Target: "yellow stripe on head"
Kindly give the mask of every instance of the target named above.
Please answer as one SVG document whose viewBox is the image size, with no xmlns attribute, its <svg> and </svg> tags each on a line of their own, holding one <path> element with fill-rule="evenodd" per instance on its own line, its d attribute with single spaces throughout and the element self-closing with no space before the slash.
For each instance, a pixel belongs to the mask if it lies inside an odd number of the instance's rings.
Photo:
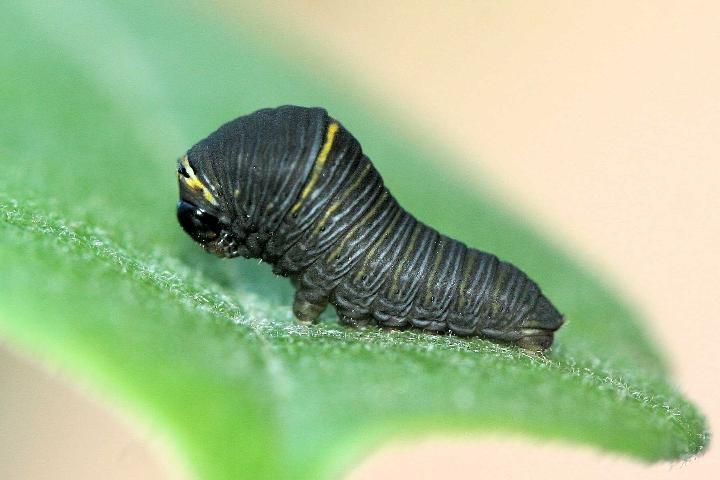
<svg viewBox="0 0 720 480">
<path fill-rule="evenodd" d="M 291 209 L 291 214 L 296 214 L 305 200 L 313 189 L 318 180 L 326 162 L 334 141 L 335 136 L 339 128 L 339 124 L 336 122 L 332 122 L 328 127 L 326 135 L 326 139 L 314 164 L 310 179 L 303 189 L 299 199 L 293 206 Z"/>
<path fill-rule="evenodd" d="M 191 166 L 187 157 L 187 154 L 181 158 L 181 164 L 187 176 L 183 175 L 178 170 L 178 179 L 184 182 L 185 184 L 190 190 L 202 192 L 204 198 L 212 204 L 217 206 L 218 202 L 208 188 L 198 177 Z"/>
</svg>

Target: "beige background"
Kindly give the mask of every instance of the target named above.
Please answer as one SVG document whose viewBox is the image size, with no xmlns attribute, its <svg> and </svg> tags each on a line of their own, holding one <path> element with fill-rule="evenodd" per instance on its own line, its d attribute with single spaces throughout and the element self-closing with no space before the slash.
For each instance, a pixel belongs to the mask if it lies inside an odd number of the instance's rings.
<svg viewBox="0 0 720 480">
<path fill-rule="evenodd" d="M 720 302 L 716 289 L 720 267 L 720 196 L 715 191 L 720 172 L 720 2 L 656 1 L 631 2 L 523 1 L 454 2 L 444 6 L 407 1 L 391 5 L 376 0 L 353 6 L 323 1 L 273 6 L 250 14 L 261 24 L 290 23 L 302 31 L 304 53 L 329 61 L 356 78 L 358 86 L 451 147 L 466 161 L 455 168 L 494 182 L 524 215 L 531 216 L 622 288 L 644 312 L 657 339 L 669 354 L 679 386 L 707 415 L 714 432 L 720 419 L 720 392 L 716 348 Z M 56 454 L 43 464 L 75 478 L 109 472 L 119 478 L 158 478 L 159 472 L 175 477 L 155 454 L 160 442 L 149 432 L 131 432 L 124 422 L 63 380 L 3 351 L 0 355 L 0 385 L 13 385 L 14 393 L 0 405 L 0 435 L 15 435 L 16 451 L 0 453 L 0 477 L 7 465 L 33 465 L 34 478 L 42 478 L 36 455 Z M 351 478 L 477 478 L 489 475 L 514 478 L 611 477 L 694 479 L 720 476 L 720 455 L 714 447 L 705 456 L 685 464 L 648 467 L 581 447 L 538 443 L 520 439 L 476 437 L 464 439 L 427 439 L 417 443 L 392 445 L 362 463 Z M 23 422 L 7 420 L 10 407 L 14 418 L 22 412 Z"/>
</svg>

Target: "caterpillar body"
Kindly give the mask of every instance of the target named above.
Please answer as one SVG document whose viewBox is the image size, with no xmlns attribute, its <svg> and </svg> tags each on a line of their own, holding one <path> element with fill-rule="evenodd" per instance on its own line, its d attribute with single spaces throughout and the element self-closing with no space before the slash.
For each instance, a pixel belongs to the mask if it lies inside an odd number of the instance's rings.
<svg viewBox="0 0 720 480">
<path fill-rule="evenodd" d="M 323 109 L 285 106 L 272 109 L 263 109 L 227 123 L 193 147 L 178 161 L 179 201 L 176 214 L 183 229 L 207 250 L 221 257 L 260 258 L 273 266 L 274 273 L 290 278 L 296 288 L 293 310 L 299 322 L 315 322 L 329 303 L 334 306 L 342 323 L 355 326 L 373 324 L 389 327 L 414 327 L 436 332 L 450 332 L 464 336 L 478 336 L 540 352 L 549 347 L 564 319 L 532 280 L 515 266 L 443 235 L 417 220 L 399 205 L 353 135 Z"/>
</svg>

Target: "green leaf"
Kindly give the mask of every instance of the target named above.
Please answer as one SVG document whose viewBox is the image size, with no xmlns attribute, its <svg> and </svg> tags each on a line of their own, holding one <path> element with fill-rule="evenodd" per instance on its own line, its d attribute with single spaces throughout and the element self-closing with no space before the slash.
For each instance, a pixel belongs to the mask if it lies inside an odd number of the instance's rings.
<svg viewBox="0 0 720 480">
<path fill-rule="evenodd" d="M 167 434 L 189 469 L 204 478 L 312 477 L 335 475 L 355 457 L 389 438 L 433 431 L 520 432 L 539 437 L 581 442 L 650 461 L 687 458 L 701 451 L 709 437 L 702 417 L 670 384 L 663 362 L 632 311 L 606 286 L 497 204 L 486 185 L 470 185 L 432 160 L 449 154 L 409 134 L 397 134 L 399 121 L 363 100 L 352 98 L 353 86 L 332 78 L 326 69 L 269 51 L 251 31 L 228 27 L 217 14 L 197 11 L 178 3 L 47 1 L 28 0 L 6 4 L 0 24 L 0 163 L 0 336 L 75 373 Z M 173 215 L 177 194 L 173 162 L 186 148 L 224 122 L 259 107 L 289 103 L 324 106 L 358 136 L 402 205 L 442 231 L 524 267 L 569 319 L 548 359 L 476 339 L 371 329 L 362 331 L 340 327 L 331 314 L 318 326 L 298 326 L 291 317 L 289 285 L 252 260 L 224 262 L 204 254 L 178 228 Z"/>
</svg>

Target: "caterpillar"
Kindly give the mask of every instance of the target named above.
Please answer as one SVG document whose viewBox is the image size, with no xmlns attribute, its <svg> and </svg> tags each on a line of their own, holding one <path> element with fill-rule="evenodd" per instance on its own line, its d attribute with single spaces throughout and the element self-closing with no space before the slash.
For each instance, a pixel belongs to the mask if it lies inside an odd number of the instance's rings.
<svg viewBox="0 0 720 480">
<path fill-rule="evenodd" d="M 462 336 L 476 336 L 540 352 L 551 346 L 555 331 L 563 324 L 564 318 L 543 294 L 537 284 L 515 266 L 444 235 L 414 218 L 399 205 L 353 135 L 322 108 L 285 106 L 260 110 L 228 122 L 190 149 L 178 162 L 179 200 L 176 217 L 186 233 L 208 251 L 221 257 L 259 258 L 272 265 L 274 274 L 289 277 L 295 288 L 293 311 L 298 321 L 313 324 L 329 303 L 334 306 L 341 323 L 353 326 L 413 327 L 434 332 L 450 332 Z"/>
</svg>

